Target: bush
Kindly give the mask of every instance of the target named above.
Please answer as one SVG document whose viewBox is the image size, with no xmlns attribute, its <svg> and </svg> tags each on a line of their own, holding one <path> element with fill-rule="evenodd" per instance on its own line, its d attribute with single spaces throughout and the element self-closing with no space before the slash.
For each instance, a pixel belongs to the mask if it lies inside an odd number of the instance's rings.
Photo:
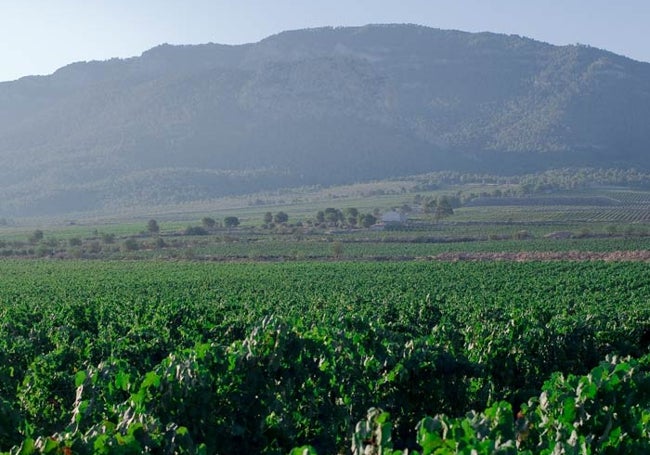
<svg viewBox="0 0 650 455">
<path fill-rule="evenodd" d="M 88 244 L 88 252 L 93 254 L 97 254 L 101 252 L 102 250 L 102 248 L 99 242 L 97 241 L 93 241 Z"/>
<path fill-rule="evenodd" d="M 160 227 L 155 219 L 152 219 L 148 221 L 147 228 L 148 232 L 152 234 L 156 234 L 160 231 Z"/>
<path fill-rule="evenodd" d="M 122 245 L 122 250 L 125 251 L 135 251 L 139 249 L 139 244 L 136 239 L 132 238 L 129 238 L 124 241 Z"/>
<path fill-rule="evenodd" d="M 74 237 L 75 238 L 70 238 L 68 242 L 71 247 L 80 246 L 82 245 L 82 241 L 80 238 Z"/>
<path fill-rule="evenodd" d="M 187 235 L 208 235 L 208 231 L 204 228 L 200 226 L 189 226 L 185 229 L 184 234 Z"/>
<path fill-rule="evenodd" d="M 101 239 L 104 243 L 109 244 L 110 244 L 114 243 L 115 239 L 115 234 L 109 233 L 102 233 L 101 235 Z"/>
<path fill-rule="evenodd" d="M 202 220 L 202 225 L 207 229 L 211 229 L 215 227 L 216 223 L 216 222 L 213 218 L 209 217 L 204 217 Z"/>
<path fill-rule="evenodd" d="M 515 240 L 524 240 L 529 239 L 533 237 L 531 233 L 529 231 L 525 230 L 520 230 L 515 233 L 514 236 L 513 236 Z"/>
<path fill-rule="evenodd" d="M 51 248 L 46 245 L 40 245 L 36 247 L 35 254 L 39 257 L 44 257 L 52 253 L 52 252 Z"/>
<path fill-rule="evenodd" d="M 43 239 L 44 238 L 44 234 L 42 230 L 35 230 L 32 234 L 29 239 L 29 242 L 33 244 L 37 243 Z"/>
</svg>

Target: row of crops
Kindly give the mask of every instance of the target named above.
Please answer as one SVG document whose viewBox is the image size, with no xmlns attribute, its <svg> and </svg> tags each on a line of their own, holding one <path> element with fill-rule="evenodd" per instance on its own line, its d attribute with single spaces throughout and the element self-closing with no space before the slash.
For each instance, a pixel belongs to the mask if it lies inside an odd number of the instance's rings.
<svg viewBox="0 0 650 455">
<path fill-rule="evenodd" d="M 429 453 L 555 453 L 638 453 L 650 449 L 649 422 L 650 269 L 643 263 L 319 263 L 251 264 L 0 261 L 0 450 L 16 453 L 290 453 L 370 453 L 391 453 L 406 449 Z"/>
<path fill-rule="evenodd" d="M 452 219 L 462 221 L 471 221 L 480 220 L 486 223 L 508 220 L 519 222 L 526 222 L 531 225 L 549 223 L 611 223 L 615 224 L 636 223 L 642 223 L 650 220 L 649 210 L 650 205 L 633 205 L 617 207 L 544 205 L 536 206 L 527 206 L 523 204 L 519 206 L 490 206 L 474 208 L 474 207 L 458 210 L 457 215 Z"/>
<path fill-rule="evenodd" d="M 148 238 L 139 241 L 139 249 L 128 252 L 119 248 L 113 252 L 85 247 L 83 252 L 77 250 L 80 256 L 91 259 L 176 260 L 251 260 L 265 261 L 288 260 L 325 260 L 329 259 L 372 260 L 382 259 L 401 260 L 432 257 L 445 253 L 477 252 L 516 252 L 527 251 L 562 252 L 575 251 L 600 252 L 650 250 L 650 237 L 646 231 L 641 232 L 639 228 L 613 229 L 613 233 L 594 233 L 584 228 L 568 231 L 575 238 L 563 239 L 547 239 L 541 234 L 518 227 L 509 227 L 507 232 L 502 228 L 502 234 L 473 234 L 477 237 L 464 237 L 440 235 L 433 236 L 425 233 L 399 232 L 378 239 L 355 233 L 336 237 L 318 236 L 287 236 L 283 238 L 242 236 L 234 241 L 224 242 L 219 239 L 207 238 L 190 247 L 167 246 L 159 248 L 152 245 L 156 240 Z M 39 256 L 39 250 L 24 251 L 23 255 Z M 72 257 L 59 251 L 55 257 Z M 46 249 L 44 255 L 49 258 L 50 250 Z M 16 254 L 14 249 L 7 253 Z"/>
</svg>

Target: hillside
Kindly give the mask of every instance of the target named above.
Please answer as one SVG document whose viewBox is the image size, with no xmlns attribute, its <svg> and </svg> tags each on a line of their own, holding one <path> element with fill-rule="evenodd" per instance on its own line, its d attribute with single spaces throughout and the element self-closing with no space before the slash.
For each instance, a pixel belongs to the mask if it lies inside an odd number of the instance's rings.
<svg viewBox="0 0 650 455">
<path fill-rule="evenodd" d="M 236 45 L 158 46 L 135 58 L 71 64 L 49 76 L 29 77 L 0 85 L 0 216 L 59 214 L 89 210 L 109 210 L 132 205 L 173 203 L 289 186 L 343 183 L 439 170 L 479 170 L 508 174 L 570 165 L 650 168 L 650 65 L 585 46 L 558 47 L 516 36 L 438 30 L 409 24 L 342 28 L 328 28 L 283 32 L 254 44 Z"/>
</svg>

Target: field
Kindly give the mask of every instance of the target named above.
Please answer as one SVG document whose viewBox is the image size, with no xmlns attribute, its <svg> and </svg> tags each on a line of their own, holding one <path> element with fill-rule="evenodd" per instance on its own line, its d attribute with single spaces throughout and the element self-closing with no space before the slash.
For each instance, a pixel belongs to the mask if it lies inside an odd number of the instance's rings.
<svg viewBox="0 0 650 455">
<path fill-rule="evenodd" d="M 485 252 L 607 252 L 648 250 L 650 235 L 650 190 L 650 176 L 629 171 L 625 173 L 591 170 L 571 174 L 561 171 L 514 178 L 447 173 L 427 174 L 407 179 L 328 188 L 307 188 L 205 202 L 188 207 L 161 207 L 146 216 L 114 218 L 88 216 L 75 219 L 0 219 L 0 257 L 116 260 L 129 259 L 232 261 L 349 260 L 414 260 L 429 259 L 449 253 Z M 403 223 L 378 229 L 361 227 L 364 216 L 371 215 L 381 222 L 382 213 L 400 211 L 408 219 Z M 447 199 L 454 211 L 438 216 L 437 202 Z M 239 224 L 231 228 L 222 223 L 228 218 L 236 218 Z M 276 222 L 273 218 L 281 212 L 287 215 L 287 221 Z M 157 230 L 150 231 L 147 224 L 156 221 Z M 214 224 L 203 224 L 211 219 Z"/>
<path fill-rule="evenodd" d="M 512 179 L 450 174 L 426 175 L 418 178 L 225 200 L 219 209 L 207 202 L 187 212 L 176 206 L 137 218 L 54 220 L 0 220 L 0 389 L 0 451 L 12 453 L 131 453 L 404 454 L 467 454 L 647 453 L 650 447 L 650 191 L 614 184 L 609 172 L 593 171 L 583 183 L 560 172 Z M 408 221 L 396 225 L 360 226 L 369 214 L 377 219 L 390 210 L 407 213 Z M 647 184 L 650 179 L 631 172 L 615 179 Z"/>
<path fill-rule="evenodd" d="M 533 432 L 519 448 L 541 453 L 539 447 L 554 447 L 556 436 L 563 434 L 570 445 L 569 424 L 594 448 L 612 446 L 628 451 L 627 438 L 609 438 L 610 434 L 633 436 L 647 450 L 648 428 L 624 419 L 648 419 L 648 393 L 633 389 L 648 383 L 648 363 L 621 362 L 621 356 L 643 356 L 650 343 L 650 271 L 644 263 L 566 262 L 440 262 L 236 264 L 149 262 L 13 261 L 0 262 L 0 301 L 3 307 L 1 334 L 2 450 L 22 445 L 22 453 L 89 453 L 140 452 L 144 450 L 220 453 L 286 453 L 293 447 L 311 445 L 321 453 L 340 453 L 353 444 L 355 425 L 373 406 L 391 414 L 393 443 L 397 448 L 416 447 L 415 425 L 428 414 L 461 429 L 464 415 L 472 409 L 506 413 L 494 428 L 516 440 L 514 413 L 522 411 L 530 422 L 560 414 L 554 428 Z M 553 378 L 567 389 L 554 399 L 542 390 L 554 371 L 584 376 L 597 366 L 601 372 L 592 395 L 583 398 L 567 376 Z M 372 412 L 367 431 L 386 430 L 385 414 Z M 622 388 L 628 395 L 616 396 L 611 408 L 602 408 L 610 387 Z M 565 415 L 569 399 L 585 401 L 571 404 L 581 412 Z M 630 367 L 618 382 L 607 378 Z M 609 355 L 620 356 L 604 366 L 598 366 Z M 475 438 L 496 437 L 476 430 Z M 588 418 L 579 410 L 591 413 L 596 406 L 601 410 Z M 605 434 L 607 441 L 592 440 Z M 540 394 L 551 401 L 543 405 Z"/>
</svg>

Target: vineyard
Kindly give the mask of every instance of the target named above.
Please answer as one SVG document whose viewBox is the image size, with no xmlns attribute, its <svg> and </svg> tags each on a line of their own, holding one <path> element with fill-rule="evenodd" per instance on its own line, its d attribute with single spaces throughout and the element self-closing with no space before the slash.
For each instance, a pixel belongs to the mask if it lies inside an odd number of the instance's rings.
<svg viewBox="0 0 650 455">
<path fill-rule="evenodd" d="M 246 453 L 291 454 L 384 453 L 466 454 L 643 453 L 650 451 L 650 270 L 645 262 L 312 262 L 225 264 L 204 262 L 10 261 L 0 261 L 0 450 L 12 453 Z"/>
</svg>

